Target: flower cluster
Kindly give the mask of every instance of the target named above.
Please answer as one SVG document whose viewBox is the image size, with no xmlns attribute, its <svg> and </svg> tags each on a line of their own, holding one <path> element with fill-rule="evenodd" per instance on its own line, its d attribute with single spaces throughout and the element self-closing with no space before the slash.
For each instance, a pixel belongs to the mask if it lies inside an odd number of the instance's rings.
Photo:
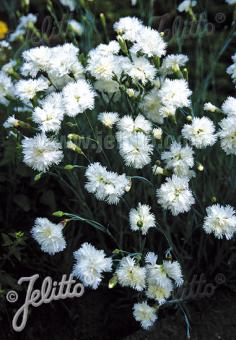
<svg viewBox="0 0 236 340">
<path fill-rule="evenodd" d="M 94 163 L 89 165 L 86 171 L 85 175 L 88 180 L 85 187 L 89 192 L 93 193 L 98 200 L 103 200 L 110 204 L 117 204 L 122 196 L 129 187 L 129 180 L 125 174 L 119 175 L 116 173 L 109 171 L 103 166 L 99 163 Z"/>
<path fill-rule="evenodd" d="M 74 254 L 75 261 L 72 273 L 87 287 L 97 289 L 104 277 L 104 272 L 111 276 L 108 286 L 112 288 L 116 284 L 138 292 L 139 301 L 133 305 L 133 315 L 143 328 L 148 328 L 157 320 L 157 310 L 172 297 L 175 289 L 184 283 L 180 263 L 169 256 L 159 259 L 149 248 L 147 234 L 160 232 L 166 236 L 165 229 L 172 228 L 166 224 L 166 215 L 173 220 L 180 214 L 191 213 L 192 206 L 197 209 L 201 199 L 197 194 L 198 174 L 205 168 L 199 162 L 206 149 L 220 145 L 222 154 L 236 155 L 236 98 L 228 97 L 220 108 L 210 103 L 204 103 L 204 115 L 196 116 L 191 100 L 192 92 L 189 87 L 186 65 L 189 57 L 182 54 L 167 54 L 167 46 L 162 34 L 152 28 L 146 26 L 137 17 L 124 17 L 114 24 L 116 38 L 106 44 L 100 44 L 86 54 L 81 54 L 78 47 L 69 42 L 54 47 L 42 46 L 32 48 L 23 52 L 21 62 L 12 60 L 3 66 L 0 72 L 0 104 L 4 106 L 14 102 L 14 110 L 4 123 L 9 138 L 15 138 L 24 163 L 37 173 L 35 177 L 54 175 L 57 179 L 61 171 L 73 171 L 79 167 L 81 173 L 72 172 L 67 178 L 76 180 L 68 183 L 63 179 L 70 191 L 82 199 L 81 211 L 85 205 L 86 198 L 92 202 L 91 206 L 107 204 L 117 220 L 122 216 L 122 226 L 111 226 L 109 219 L 97 222 L 100 217 L 98 209 L 87 208 L 90 218 L 62 212 L 53 215 L 60 217 L 67 215 L 67 219 L 56 225 L 45 218 L 37 218 L 31 234 L 43 251 L 52 255 L 65 250 L 66 243 L 63 233 L 63 225 L 75 221 L 89 224 L 106 233 L 119 246 L 107 257 L 104 251 L 85 241 Z M 236 212 L 230 205 L 223 206 L 215 201 L 214 205 L 207 204 L 206 217 L 202 216 L 202 229 L 208 234 L 212 234 L 217 238 L 232 238 L 236 230 Z M 178 6 L 178 11 L 191 13 L 197 1 L 184 1 Z M 98 136 L 98 132 L 107 137 L 112 137 L 115 145 L 113 149 L 104 147 Z M 19 30 L 33 25 L 35 18 L 29 16 L 21 19 Z M 228 72 L 236 83 L 236 60 L 234 55 L 234 64 L 228 68 Z M 135 244 L 123 250 L 123 239 L 128 234 Z M 76 8 L 76 1 L 61 0 L 62 5 L 68 6 L 72 12 Z M 212 117 L 217 114 L 225 115 L 217 125 Z M 95 142 L 101 153 L 95 152 L 87 142 Z M 71 20 L 71 29 L 80 31 L 81 27 Z M 125 229 L 125 233 L 119 238 L 120 229 Z M 150 191 L 142 188 L 143 183 L 149 187 Z M 98 214 L 95 220 L 91 220 L 92 214 Z"/>
</svg>

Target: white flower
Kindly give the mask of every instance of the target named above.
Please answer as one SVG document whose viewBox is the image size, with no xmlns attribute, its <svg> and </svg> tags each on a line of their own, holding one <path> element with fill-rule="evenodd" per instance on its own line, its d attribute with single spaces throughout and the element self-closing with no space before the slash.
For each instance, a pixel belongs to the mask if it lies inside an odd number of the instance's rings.
<svg viewBox="0 0 236 340">
<path fill-rule="evenodd" d="M 74 11 L 76 7 L 76 1 L 74 0 L 60 0 L 61 4 L 65 6 L 69 7 L 70 11 Z"/>
<path fill-rule="evenodd" d="M 47 71 L 50 76 L 57 77 L 61 77 L 71 74 L 76 75 L 76 79 L 77 79 L 79 74 L 80 76 L 83 72 L 83 68 L 77 57 L 79 50 L 77 47 L 72 44 L 68 43 L 65 43 L 67 44 L 57 46 L 51 49 L 51 58 L 53 58 L 50 63 Z"/>
<path fill-rule="evenodd" d="M 142 22 L 138 19 L 134 17 L 124 17 L 120 19 L 119 20 L 119 21 L 114 24 L 114 29 L 118 34 L 122 35 L 125 40 L 128 40 L 132 42 L 136 41 L 141 29 L 143 28 Z"/>
<path fill-rule="evenodd" d="M 87 69 L 91 74 L 94 77 L 98 80 L 112 80 L 112 79 L 115 75 L 119 78 L 120 74 L 121 76 L 122 69 L 121 67 L 122 63 L 120 58 L 124 58 L 109 53 L 105 55 L 98 53 L 94 53 L 92 50 L 89 54 Z"/>
<path fill-rule="evenodd" d="M 90 57 L 94 56 L 99 57 L 97 56 L 104 57 L 105 57 L 109 55 L 116 55 L 118 54 L 120 50 L 120 46 L 118 42 L 116 40 L 112 40 L 107 44 L 100 44 L 95 48 L 90 51 L 89 54 Z"/>
<path fill-rule="evenodd" d="M 15 60 L 10 60 L 10 61 L 2 66 L 2 71 L 5 72 L 5 73 L 10 75 L 14 70 L 14 68 L 16 65 L 17 64 Z"/>
<path fill-rule="evenodd" d="M 228 117 L 224 119 L 219 123 L 221 129 L 218 133 L 218 135 L 221 141 L 221 145 L 222 149 L 226 152 L 227 155 L 233 154 L 236 155 L 236 117 Z"/>
<path fill-rule="evenodd" d="M 162 279 L 162 283 L 150 282 L 148 282 L 148 287 L 146 292 L 146 296 L 151 299 L 158 301 L 159 305 L 164 304 L 166 300 L 170 297 L 173 290 L 173 285 L 171 281 L 171 280 L 166 277 Z"/>
<path fill-rule="evenodd" d="M 172 105 L 168 105 L 168 104 L 167 102 L 167 106 L 162 106 L 160 109 L 160 115 L 164 118 L 172 117 L 175 116 L 176 112 L 176 107 Z"/>
<path fill-rule="evenodd" d="M 207 208 L 207 215 L 204 220 L 203 228 L 207 234 L 213 233 L 216 238 L 221 239 L 225 236 L 227 240 L 232 238 L 236 230 L 236 213 L 234 209 L 229 205 L 225 206 L 223 206 L 219 204 L 215 204 Z"/>
<path fill-rule="evenodd" d="M 172 178 L 167 178 L 166 182 L 157 190 L 157 194 L 158 202 L 164 209 L 169 209 L 175 217 L 180 213 L 188 212 L 195 201 L 191 191 L 189 189 L 189 183 L 188 185 L 189 180 L 188 178 L 180 177 L 173 175 Z"/>
<path fill-rule="evenodd" d="M 152 124 L 141 115 L 139 115 L 134 119 L 130 116 L 126 115 L 117 123 L 118 131 L 116 135 L 118 143 L 120 153 L 122 157 L 125 161 L 126 165 L 139 169 L 150 163 L 151 159 L 151 155 L 153 150 L 153 146 L 154 145 L 150 144 L 151 140 L 146 134 L 150 133 L 152 128 Z"/>
<path fill-rule="evenodd" d="M 136 36 L 134 45 L 130 48 L 131 53 L 136 53 L 140 52 L 145 54 L 149 57 L 155 56 L 160 57 L 166 54 L 166 44 L 161 36 L 158 31 L 155 30 L 149 27 L 142 27 L 140 32 Z"/>
<path fill-rule="evenodd" d="M 8 104 L 8 100 L 5 98 L 8 96 L 12 96 L 13 98 L 15 91 L 14 86 L 12 82 L 11 78 L 2 71 L 0 71 L 0 103 L 4 105 L 6 105 Z"/>
<path fill-rule="evenodd" d="M 38 92 L 44 91 L 44 90 L 48 89 L 49 85 L 49 84 L 48 80 L 45 79 L 41 77 L 37 79 L 20 80 L 16 83 L 15 88 L 15 93 L 17 97 L 23 101 L 29 101 L 29 100 L 34 98 Z"/>
<path fill-rule="evenodd" d="M 148 134 L 151 132 L 152 128 L 152 124 L 146 119 L 141 115 L 139 115 L 134 119 L 133 120 L 132 116 L 126 115 L 124 117 L 119 120 L 117 124 L 117 128 L 119 129 L 119 132 L 124 133 L 125 136 L 129 136 L 137 132 L 143 132 L 144 134 Z M 121 136 L 123 137 L 122 133 Z"/>
<path fill-rule="evenodd" d="M 31 77 L 35 77 L 40 70 L 46 72 L 47 72 L 48 68 L 52 61 L 51 58 L 51 51 L 53 50 L 46 46 L 41 46 L 27 50 L 23 52 L 23 58 L 25 61 L 21 69 L 22 74 L 26 76 L 30 75 Z"/>
<path fill-rule="evenodd" d="M 116 276 L 117 274 L 119 284 L 124 287 L 130 287 L 138 291 L 142 291 L 145 287 L 145 277 L 146 271 L 144 267 L 140 267 L 140 265 L 135 263 L 134 259 L 128 256 L 121 259 L 118 269 L 116 271 Z"/>
<path fill-rule="evenodd" d="M 59 45 L 55 47 L 51 48 L 44 46 L 33 48 L 27 51 L 23 52 L 23 57 L 25 61 L 22 67 L 21 71 L 23 75 L 31 75 L 31 77 L 35 77 L 39 71 L 47 72 L 51 80 L 55 81 L 55 79 L 64 77 L 68 76 L 72 73 L 76 79 L 83 76 L 83 68 L 81 64 L 78 60 L 78 56 L 79 49 L 71 43 L 66 43 L 63 45 Z"/>
<path fill-rule="evenodd" d="M 39 244 L 41 248 L 41 250 L 51 255 L 53 255 L 56 253 L 60 252 L 65 249 L 66 245 L 66 243 L 62 233 L 63 227 L 61 224 L 55 224 L 51 222 L 46 218 L 38 218 L 35 220 L 35 224 L 31 231 L 31 233 L 33 237 Z"/>
<path fill-rule="evenodd" d="M 194 153 L 191 147 L 187 146 L 182 147 L 180 143 L 174 142 L 173 142 L 170 147 L 170 151 L 166 151 L 161 154 L 161 158 L 166 164 L 167 169 L 173 169 L 174 173 L 178 176 L 186 176 L 189 174 L 189 170 L 192 166 L 193 168 L 194 162 L 193 155 Z"/>
<path fill-rule="evenodd" d="M 155 216 L 149 211 L 151 210 L 150 206 L 143 204 L 139 203 L 137 208 L 135 209 L 131 209 L 129 215 L 129 220 L 131 228 L 134 231 L 141 230 L 142 234 L 146 235 L 149 229 L 156 226 L 155 223 Z"/>
<path fill-rule="evenodd" d="M 71 30 L 79 36 L 81 36 L 83 34 L 84 30 L 84 29 L 83 25 L 79 22 L 73 19 L 72 19 L 68 21 L 68 25 Z"/>
<path fill-rule="evenodd" d="M 186 107 L 190 106 L 190 101 L 188 97 L 191 96 L 192 92 L 193 91 L 189 90 L 188 85 L 186 81 L 182 79 L 175 79 L 173 80 L 169 79 L 165 79 L 159 91 L 159 96 L 161 100 L 162 104 L 168 107 L 173 106 L 173 107 L 178 108 Z"/>
<path fill-rule="evenodd" d="M 7 120 L 4 122 L 3 126 L 4 128 L 8 128 L 17 127 L 19 122 L 15 117 L 15 115 L 11 115 L 13 116 L 9 116 Z"/>
<path fill-rule="evenodd" d="M 183 285 L 183 277 L 181 269 L 179 262 L 175 261 L 165 261 L 167 260 L 163 261 L 163 268 L 168 277 L 175 281 L 176 286 L 180 286 Z"/>
<path fill-rule="evenodd" d="M 173 280 L 176 286 L 181 286 L 183 283 L 183 279 L 181 269 L 179 263 L 176 261 L 170 262 L 172 261 L 163 261 L 161 265 L 156 264 L 157 256 L 153 253 L 148 253 L 145 259 L 146 264 L 147 276 L 147 280 L 148 288 L 146 292 L 147 297 L 157 300 L 159 304 L 163 304 L 170 296 L 174 288 L 172 281 Z"/>
<path fill-rule="evenodd" d="M 41 103 L 41 107 L 36 107 L 33 112 L 32 117 L 33 121 L 38 124 L 39 124 L 42 131 L 44 132 L 51 131 L 55 131 L 57 132 L 60 128 L 64 115 L 64 108 L 62 102 L 62 97 L 60 93 L 52 93 L 46 97 Z"/>
<path fill-rule="evenodd" d="M 155 88 L 150 91 L 150 92 L 146 94 L 140 104 L 140 108 L 146 117 L 152 121 L 156 123 L 162 124 L 164 120 L 164 117 L 161 115 L 160 110 L 162 106 L 161 101 L 159 95 L 159 91 Z"/>
<path fill-rule="evenodd" d="M 191 0 L 185 0 L 177 7 L 179 8 L 177 8 L 179 12 L 185 12 L 183 11 L 187 12 L 193 7 L 197 5 L 197 1 Z"/>
<path fill-rule="evenodd" d="M 112 269 L 112 259 L 104 256 L 106 256 L 103 250 L 97 250 L 95 247 L 88 243 L 83 243 L 79 249 L 74 252 L 74 257 L 76 261 L 74 265 L 72 274 L 76 277 L 80 279 L 85 287 L 90 287 L 93 289 L 97 289 L 103 277 L 102 274 L 104 272 L 110 272 Z"/>
<path fill-rule="evenodd" d="M 173 73 L 179 71 L 180 67 L 185 66 L 185 65 L 188 61 L 188 57 L 186 55 L 180 54 L 175 54 L 177 55 L 172 54 L 167 56 L 166 56 L 163 61 L 161 68 L 161 72 L 166 73 L 172 74 Z"/>
<path fill-rule="evenodd" d="M 24 157 L 24 162 L 35 170 L 42 172 L 46 172 L 51 165 L 55 164 L 59 164 L 63 157 L 63 153 L 61 150 L 61 144 L 52 139 L 50 139 L 43 134 L 38 134 L 32 138 L 27 138 L 23 139 L 22 144 L 23 151 Z"/>
<path fill-rule="evenodd" d="M 122 196 L 125 192 L 126 188 L 129 184 L 129 181 L 125 174 L 119 175 L 113 172 L 107 171 L 106 167 L 104 167 L 99 163 L 94 163 L 89 165 L 86 171 L 85 175 L 88 181 L 85 186 L 88 192 L 93 193 L 97 199 L 105 201 L 109 204 L 117 204 Z"/>
<path fill-rule="evenodd" d="M 225 114 L 229 116 L 229 117 L 231 116 L 236 117 L 236 98 L 232 97 L 228 97 L 225 101 L 222 106 L 222 110 L 224 113 Z"/>
<path fill-rule="evenodd" d="M 103 112 L 98 115 L 98 120 L 102 122 L 103 125 L 107 127 L 112 128 L 113 126 L 119 119 L 118 113 L 114 112 Z"/>
<path fill-rule="evenodd" d="M 160 287 L 164 287 L 170 283 L 168 282 L 169 280 L 171 285 L 171 280 L 168 278 L 163 266 L 164 265 L 158 264 L 156 264 L 156 261 L 154 256 L 156 254 L 152 253 L 150 253 L 154 255 L 151 257 L 151 263 L 150 260 L 147 256 L 151 256 L 149 255 L 147 255 L 145 261 L 146 259 L 146 273 L 148 286 L 149 285 Z"/>
<path fill-rule="evenodd" d="M 203 108 L 205 111 L 214 112 L 218 110 L 218 108 L 216 106 L 209 102 L 208 102 L 204 104 L 204 108 Z"/>
<path fill-rule="evenodd" d="M 203 118 L 193 118 L 192 123 L 190 124 L 185 124 L 182 130 L 182 134 L 185 139 L 189 140 L 192 144 L 194 146 L 197 148 L 201 149 L 205 147 L 213 145 L 216 142 L 215 127 L 213 123 L 210 119 L 206 117 L 201 117 Z"/>
<path fill-rule="evenodd" d="M 165 279 L 169 279 L 173 280 L 176 285 L 177 286 L 181 286 L 183 283 L 183 278 L 181 269 L 180 264 L 176 261 L 170 261 L 164 260 L 162 264 L 158 265 L 159 264 L 156 264 L 157 259 L 157 255 L 151 252 L 146 255 L 145 260 L 146 264 L 147 276 L 148 282 L 152 284 L 156 284 L 159 286 L 164 287 L 168 283 Z"/>
<path fill-rule="evenodd" d="M 82 79 L 81 79 L 76 82 L 72 82 L 66 85 L 62 91 L 63 95 L 63 101 L 67 116 L 74 117 L 78 114 L 81 113 L 88 109 L 91 110 L 94 108 L 95 93 L 92 87 L 89 83 Z"/>
<path fill-rule="evenodd" d="M 125 74 L 126 74 L 131 77 L 131 79 L 135 82 L 140 81 L 145 85 L 148 81 L 152 82 L 154 79 L 156 72 L 156 70 L 154 66 L 144 57 L 137 57 L 133 56 L 131 62 L 127 57 L 122 64 L 122 68 Z"/>
<path fill-rule="evenodd" d="M 133 313 L 135 320 L 141 323 L 142 328 L 147 329 L 152 326 L 157 319 L 156 310 L 155 308 L 148 305 L 146 301 L 145 302 L 139 303 L 134 304 L 133 309 Z"/>
<path fill-rule="evenodd" d="M 129 166 L 139 169 L 143 168 L 143 167 L 151 162 L 151 157 L 153 150 L 153 146 L 150 142 L 150 138 L 143 133 L 139 132 L 126 137 L 124 133 L 124 138 L 121 139 L 121 135 L 118 135 L 119 152 L 124 160 L 126 165 Z"/>
<path fill-rule="evenodd" d="M 145 263 L 153 265 L 155 265 L 157 261 L 158 257 L 154 252 L 148 252 L 145 257 Z"/>
</svg>

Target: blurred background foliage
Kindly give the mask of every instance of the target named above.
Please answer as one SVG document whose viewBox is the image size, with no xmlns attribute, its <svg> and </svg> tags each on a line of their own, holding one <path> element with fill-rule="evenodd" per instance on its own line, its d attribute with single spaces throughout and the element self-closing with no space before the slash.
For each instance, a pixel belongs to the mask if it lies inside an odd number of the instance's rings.
<svg viewBox="0 0 236 340">
<path fill-rule="evenodd" d="M 235 95 L 235 88 L 225 70 L 230 64 L 232 55 L 235 51 L 235 27 L 233 7 L 228 5 L 223 1 L 201 0 L 195 10 L 196 21 L 184 14 L 179 14 L 176 9 L 180 1 L 168 0 L 138 0 L 135 6 L 128 0 L 78 0 L 78 6 L 73 14 L 58 1 L 32 0 L 28 5 L 26 0 L 0 0 L 0 20 L 6 22 L 10 33 L 14 31 L 21 16 L 30 12 L 38 15 L 37 27 L 40 37 L 29 32 L 22 41 L 14 43 L 14 58 L 18 58 L 23 50 L 43 44 L 55 45 L 66 41 L 77 42 L 82 53 L 86 53 L 98 44 L 113 38 L 112 24 L 122 16 L 136 16 L 142 18 L 144 22 L 165 33 L 169 52 L 186 54 L 190 57 L 188 66 L 190 86 L 193 92 L 193 107 L 195 114 L 202 116 L 204 102 L 209 101 L 220 106 L 228 95 Z M 82 241 L 99 240 L 101 247 L 110 251 L 116 246 L 94 229 L 81 223 L 70 226 L 67 231 L 68 248 L 66 252 L 52 257 L 43 254 L 31 239 L 29 232 L 35 218 L 41 216 L 52 218 L 52 213 L 57 210 L 74 212 L 95 219 L 98 214 L 101 220 L 109 218 L 109 225 L 120 228 L 123 247 L 131 251 L 135 242 L 128 237 L 122 213 L 128 209 L 123 202 L 116 214 L 109 206 L 105 209 L 102 203 L 91 201 L 90 196 L 82 192 L 83 181 L 82 174 L 72 171 L 65 171 L 61 177 L 45 176 L 39 180 L 35 180 L 35 173 L 21 163 L 15 140 L 7 137 L 6 131 L 0 128 L 0 227 L 1 249 L 0 274 L 0 306 L 4 314 L 2 321 L 11 319 L 12 308 L 5 304 L 5 294 L 8 288 L 20 289 L 15 285 L 19 277 L 40 273 L 44 276 L 50 275 L 59 280 L 62 273 L 71 273 L 72 253 Z M 236 289 L 236 272 L 235 241 L 218 240 L 203 233 L 201 226 L 202 217 L 192 211 L 175 220 L 170 216 L 166 216 L 165 222 L 171 231 L 170 237 L 174 246 L 174 252 L 183 266 L 188 281 L 195 274 L 204 273 L 209 281 L 213 280 L 216 273 L 223 273 L 226 277 L 226 285 L 232 289 Z M 106 326 L 110 337 L 117 332 L 124 335 L 128 324 L 131 332 L 136 326 L 129 317 L 131 301 L 135 298 L 129 292 L 115 288 L 115 297 L 109 293 L 90 293 L 90 301 L 84 300 L 84 304 L 91 306 L 95 298 L 104 306 L 102 312 L 95 306 L 90 307 L 106 316 L 102 319 L 96 320 L 95 312 L 88 311 L 83 322 L 77 320 L 80 316 L 76 302 L 60 302 L 61 314 L 54 319 L 56 305 L 52 304 L 52 315 L 45 309 L 49 319 L 53 323 L 64 321 L 61 331 L 72 324 L 75 334 L 80 335 L 80 339 L 90 339 L 88 333 L 98 332 L 85 323 L 92 320 L 102 329 Z M 197 194 L 202 200 L 202 215 L 205 207 L 214 197 L 222 203 L 229 203 L 236 208 L 236 178 L 235 174 L 236 162 L 232 157 L 225 158 L 223 153 L 215 159 L 216 148 L 212 148 L 208 153 L 198 154 L 199 162 L 207 165 L 206 170 L 198 178 L 198 182 L 194 183 Z M 30 322 L 27 332 L 22 333 L 25 339 L 37 339 L 38 334 L 34 330 L 35 324 L 41 330 L 41 339 L 49 339 L 44 334 L 50 334 L 52 340 L 55 336 L 43 328 L 42 324 L 48 320 L 43 315 L 39 323 L 34 319 Z M 135 197 L 142 197 L 152 205 L 153 195 L 145 183 L 141 183 L 135 193 L 131 190 L 128 203 L 132 206 L 137 203 Z M 151 231 L 147 239 L 151 249 L 157 249 L 158 253 L 163 253 L 168 246 L 164 238 Z M 79 39 L 72 35 L 67 29 L 67 21 L 72 17 L 84 25 L 84 33 Z M 10 105 L 8 108 L 0 107 L 0 126 L 13 109 Z M 3 339 L 13 335 L 5 331 Z M 2 65 L 8 60 L 0 55 Z M 107 335 L 100 333 L 101 338 L 106 339 Z M 220 117 L 209 117 L 218 121 Z"/>
</svg>

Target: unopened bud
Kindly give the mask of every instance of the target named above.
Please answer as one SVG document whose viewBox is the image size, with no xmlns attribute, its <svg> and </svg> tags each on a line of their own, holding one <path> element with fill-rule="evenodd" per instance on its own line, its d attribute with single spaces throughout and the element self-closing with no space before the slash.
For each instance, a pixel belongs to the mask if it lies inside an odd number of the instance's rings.
<svg viewBox="0 0 236 340">
<path fill-rule="evenodd" d="M 162 134 L 163 132 L 161 128 L 154 128 L 152 132 L 153 132 L 153 135 L 155 139 L 160 140 L 162 138 Z"/>
<path fill-rule="evenodd" d="M 77 141 L 83 138 L 77 134 L 70 133 L 72 134 L 68 134 L 67 138 L 70 140 Z"/>
<path fill-rule="evenodd" d="M 110 289 L 114 288 L 117 284 L 118 283 L 118 279 L 117 275 L 114 275 L 109 281 L 108 288 Z"/>
<path fill-rule="evenodd" d="M 132 181 L 130 180 L 129 179 L 129 184 L 125 187 L 125 191 L 128 192 L 130 191 L 132 185 Z"/>
<path fill-rule="evenodd" d="M 182 71 L 183 76 L 186 81 L 188 81 L 188 72 L 187 68 L 184 68 Z"/>
<path fill-rule="evenodd" d="M 64 216 L 64 212 L 62 211 L 57 211 L 52 214 L 52 215 L 56 217 L 60 217 Z"/>
<path fill-rule="evenodd" d="M 83 152 L 81 148 L 71 141 L 68 141 L 67 144 L 67 148 L 79 154 L 83 154 Z"/>
<path fill-rule="evenodd" d="M 118 35 L 117 38 L 118 41 L 121 49 L 124 54 L 128 55 L 128 49 L 125 41 L 122 36 Z"/>
<path fill-rule="evenodd" d="M 199 163 L 197 167 L 198 171 L 202 172 L 204 170 L 204 166 L 203 165 Z"/>
<path fill-rule="evenodd" d="M 64 166 L 64 169 L 67 170 L 72 170 L 76 167 L 74 165 L 68 164 Z"/>
<path fill-rule="evenodd" d="M 159 68 L 160 66 L 160 57 L 156 56 L 154 56 L 153 59 L 154 64 L 156 68 Z"/>
<path fill-rule="evenodd" d="M 39 181 L 42 177 L 43 173 L 41 173 L 37 174 L 34 178 L 35 183 L 36 182 Z"/>
<path fill-rule="evenodd" d="M 135 95 L 135 90 L 131 89 L 133 88 L 128 88 L 126 91 L 127 95 L 130 97 L 134 97 Z"/>
<path fill-rule="evenodd" d="M 100 18 L 103 28 L 106 29 L 106 19 L 104 13 L 100 13 Z"/>
<path fill-rule="evenodd" d="M 180 69 L 179 65 L 177 64 L 176 64 L 171 67 L 171 68 L 174 73 L 179 73 Z"/>
<path fill-rule="evenodd" d="M 207 111 L 214 113 L 214 112 L 219 111 L 220 111 L 216 106 L 209 102 L 207 103 L 205 103 L 204 106 L 204 110 Z"/>
<path fill-rule="evenodd" d="M 157 165 L 154 165 L 152 169 L 153 170 L 153 174 L 156 175 L 163 175 L 164 173 L 164 169 L 161 167 Z"/>
<path fill-rule="evenodd" d="M 120 250 L 116 248 L 117 249 L 114 249 L 112 253 L 117 255 L 121 253 L 121 251 Z"/>
</svg>

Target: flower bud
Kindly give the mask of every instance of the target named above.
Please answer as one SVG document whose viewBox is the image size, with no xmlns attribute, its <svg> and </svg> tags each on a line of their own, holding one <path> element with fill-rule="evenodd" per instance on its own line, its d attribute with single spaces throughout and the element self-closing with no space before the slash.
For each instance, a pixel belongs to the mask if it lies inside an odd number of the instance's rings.
<svg viewBox="0 0 236 340">
<path fill-rule="evenodd" d="M 157 165 L 154 165 L 152 169 L 153 170 L 153 174 L 156 175 L 163 175 L 164 173 L 164 169 L 161 167 Z"/>
<path fill-rule="evenodd" d="M 162 134 L 163 132 L 161 128 L 154 128 L 152 132 L 153 132 L 153 135 L 155 139 L 160 140 L 162 138 Z"/>
<path fill-rule="evenodd" d="M 56 217 L 60 217 L 64 216 L 64 212 L 62 211 L 57 211 L 52 214 L 52 215 Z"/>
<path fill-rule="evenodd" d="M 204 167 L 200 162 L 197 167 L 198 171 L 202 172 L 203 170 L 204 172 Z"/>
<path fill-rule="evenodd" d="M 109 281 L 108 288 L 110 289 L 114 288 L 117 284 L 118 283 L 118 279 L 117 275 L 114 275 Z"/>
<path fill-rule="evenodd" d="M 83 154 L 83 152 L 81 148 L 71 141 L 68 141 L 67 144 L 67 148 L 73 151 L 78 153 L 79 154 Z"/>
<path fill-rule="evenodd" d="M 130 180 L 129 179 L 129 184 L 125 187 L 125 191 L 128 192 L 130 191 L 132 185 L 132 181 Z"/>
<path fill-rule="evenodd" d="M 126 91 L 127 95 L 130 97 L 134 97 L 135 95 L 135 90 L 131 89 L 133 88 L 128 88 Z"/>
<path fill-rule="evenodd" d="M 117 38 L 118 41 L 121 49 L 124 54 L 128 55 L 128 49 L 125 41 L 122 36 L 118 35 Z"/>
</svg>

